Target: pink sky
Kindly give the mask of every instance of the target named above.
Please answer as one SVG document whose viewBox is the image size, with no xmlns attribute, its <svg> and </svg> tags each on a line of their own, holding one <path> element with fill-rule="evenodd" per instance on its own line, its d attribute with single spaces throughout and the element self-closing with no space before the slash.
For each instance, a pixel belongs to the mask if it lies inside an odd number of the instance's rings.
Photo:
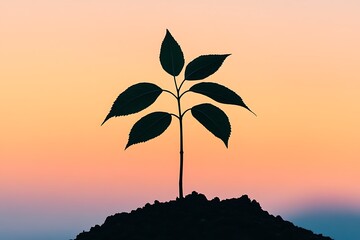
<svg viewBox="0 0 360 240">
<path fill-rule="evenodd" d="M 131 85 L 140 82 L 151 82 L 173 91 L 172 79 L 161 68 L 158 57 L 161 42 L 168 28 L 182 47 L 187 63 L 199 55 L 214 53 L 232 53 L 218 72 L 207 80 L 220 83 L 236 91 L 258 115 L 257 117 L 238 107 L 219 105 L 228 115 L 233 126 L 228 150 L 189 115 L 185 120 L 185 161 L 184 190 L 186 194 L 196 190 L 212 197 L 229 198 L 247 194 L 261 203 L 263 208 L 275 214 L 284 214 L 305 208 L 311 203 L 325 201 L 360 208 L 359 172 L 360 100 L 360 31 L 360 4 L 356 1 L 286 1 L 276 0 L 260 2 L 232 1 L 155 1 L 36 1 L 16 0 L 0 2 L 0 109 L 1 113 L 0 138 L 0 213 L 0 222 L 12 226 L 11 215 L 26 219 L 36 212 L 42 212 L 44 217 L 37 222 L 50 222 L 54 215 L 59 225 L 66 224 L 66 216 L 77 219 L 79 226 L 87 219 L 89 225 L 99 223 L 109 214 L 132 209 L 157 199 L 164 201 L 177 197 L 178 165 L 178 125 L 175 120 L 163 135 L 147 143 L 135 145 L 124 151 L 130 129 L 139 118 L 152 111 L 176 111 L 176 103 L 167 95 L 161 95 L 156 103 L 142 113 L 109 120 L 104 126 L 100 125 L 118 94 Z M 190 93 L 184 100 L 186 106 L 210 100 Z M 192 83 L 186 83 L 185 88 L 191 87 Z"/>
</svg>

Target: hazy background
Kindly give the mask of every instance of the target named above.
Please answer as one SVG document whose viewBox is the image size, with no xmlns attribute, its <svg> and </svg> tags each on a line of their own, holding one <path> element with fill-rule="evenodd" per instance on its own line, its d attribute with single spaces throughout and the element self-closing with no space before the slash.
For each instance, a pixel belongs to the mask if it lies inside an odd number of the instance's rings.
<svg viewBox="0 0 360 240">
<path fill-rule="evenodd" d="M 302 216 L 321 207 L 354 213 L 360 215 L 360 155 L 359 151 L 360 133 L 360 59 L 360 2 L 356 0 L 311 1 L 275 0 L 268 1 L 202 0 L 198 1 L 62 0 L 0 0 L 0 239 L 68 239 L 96 224 L 101 224 L 108 215 L 137 208 L 156 199 L 163 201 L 174 199 L 178 193 L 178 124 L 175 120 L 163 135 L 147 143 L 135 145 L 124 151 L 130 129 L 139 118 L 152 111 L 176 111 L 176 102 L 167 94 L 162 94 L 154 105 L 139 114 L 109 120 L 104 126 L 100 125 L 118 94 L 131 85 L 140 82 L 152 82 L 166 89 L 173 90 L 173 80 L 162 70 L 159 60 L 160 45 L 167 27 L 181 46 L 187 63 L 201 54 L 218 53 L 232 53 L 218 72 L 207 80 L 220 83 L 236 91 L 259 117 L 254 116 L 242 108 L 217 104 L 227 113 L 233 126 L 228 149 L 188 114 L 185 119 L 185 147 L 184 190 L 186 194 L 196 189 L 209 197 L 231 198 L 246 194 L 260 202 L 263 208 L 273 214 L 294 219 L 304 226 L 327 234 L 342 230 L 340 226 L 319 228 Z M 184 104 L 188 107 L 200 102 L 213 100 L 191 94 L 184 96 Z M 184 90 L 193 84 L 185 83 Z"/>
</svg>

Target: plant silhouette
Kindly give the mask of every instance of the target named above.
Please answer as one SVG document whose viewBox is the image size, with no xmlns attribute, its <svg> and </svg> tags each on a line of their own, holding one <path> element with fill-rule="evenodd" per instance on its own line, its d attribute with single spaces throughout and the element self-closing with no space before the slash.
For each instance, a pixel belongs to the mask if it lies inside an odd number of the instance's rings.
<svg viewBox="0 0 360 240">
<path fill-rule="evenodd" d="M 212 55 L 203 55 L 196 58 L 185 66 L 184 78 L 179 85 L 176 78 L 181 73 L 185 63 L 184 56 L 180 46 L 167 29 L 166 34 L 161 46 L 160 53 L 160 62 L 163 69 L 172 76 L 174 82 L 176 93 L 163 89 L 156 85 L 151 83 L 139 83 L 131 86 L 119 95 L 113 104 L 109 113 L 103 122 L 102 125 L 109 119 L 113 117 L 128 115 L 141 111 L 153 104 L 162 92 L 166 92 L 172 95 L 177 100 L 178 114 L 158 111 L 148 114 L 135 123 L 130 132 L 128 141 L 125 150 L 132 145 L 142 142 L 145 142 L 162 134 L 168 127 L 171 123 L 173 116 L 179 120 L 180 140 L 180 162 L 179 185 L 179 198 L 183 199 L 183 164 L 184 160 L 183 137 L 183 119 L 185 114 L 190 111 L 194 118 L 199 121 L 202 125 L 214 135 L 223 141 L 227 148 L 231 130 L 229 119 L 226 114 L 219 108 L 209 103 L 199 104 L 182 112 L 181 103 L 181 99 L 187 92 L 192 92 L 204 95 L 220 103 L 237 105 L 245 108 L 253 113 L 246 105 L 240 96 L 233 91 L 224 86 L 215 83 L 207 82 L 197 83 L 185 91 L 180 91 L 185 81 L 195 81 L 204 79 L 215 73 L 221 66 L 224 61 L 230 54 Z"/>
</svg>

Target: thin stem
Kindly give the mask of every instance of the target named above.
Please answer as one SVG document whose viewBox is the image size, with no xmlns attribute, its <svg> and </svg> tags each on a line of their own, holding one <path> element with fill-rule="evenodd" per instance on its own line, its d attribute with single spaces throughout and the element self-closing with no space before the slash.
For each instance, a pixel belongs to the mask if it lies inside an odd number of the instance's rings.
<svg viewBox="0 0 360 240">
<path fill-rule="evenodd" d="M 185 198 L 183 196 L 183 160 L 184 156 L 183 145 L 183 127 L 181 106 L 180 99 L 180 90 L 182 83 L 181 84 L 179 88 L 177 85 L 177 84 L 175 76 L 174 77 L 174 83 L 176 88 L 177 98 L 179 117 L 180 137 L 180 164 L 179 183 L 179 198 L 181 199 Z"/>
<path fill-rule="evenodd" d="M 173 78 L 174 79 L 175 87 L 178 94 L 180 89 L 179 87 L 178 89 L 177 80 L 176 82 L 176 78 L 174 75 Z"/>
<path fill-rule="evenodd" d="M 185 81 L 185 78 L 181 83 L 178 89 L 179 89 L 179 92 L 181 88 Z"/>
<path fill-rule="evenodd" d="M 182 113 L 181 119 L 182 118 L 183 118 L 186 112 L 187 112 L 192 109 L 190 108 L 188 109 Z"/>
<path fill-rule="evenodd" d="M 162 89 L 163 91 L 169 93 L 177 99 L 177 96 L 172 92 L 168 90 L 164 89 Z"/>
<path fill-rule="evenodd" d="M 179 119 L 179 116 L 175 114 L 171 113 L 169 114 Z"/>
<path fill-rule="evenodd" d="M 185 93 L 190 92 L 190 90 L 187 90 L 183 92 L 179 97 L 181 98 Z"/>
</svg>

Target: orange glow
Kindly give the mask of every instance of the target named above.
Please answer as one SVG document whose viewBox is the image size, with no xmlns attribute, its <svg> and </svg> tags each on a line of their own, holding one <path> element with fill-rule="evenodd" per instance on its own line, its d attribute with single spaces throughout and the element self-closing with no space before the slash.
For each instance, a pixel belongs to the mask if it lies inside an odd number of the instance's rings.
<svg viewBox="0 0 360 240">
<path fill-rule="evenodd" d="M 109 120 L 104 126 L 100 125 L 118 94 L 131 85 L 140 82 L 151 82 L 173 91 L 173 81 L 162 69 L 159 62 L 159 49 L 167 27 L 181 46 L 187 63 L 199 55 L 211 53 L 232 53 L 217 73 L 207 80 L 217 82 L 235 90 L 258 115 L 254 116 L 245 110 L 234 106 L 221 106 L 228 115 L 233 126 L 228 150 L 188 114 L 185 119 L 185 155 L 184 190 L 186 194 L 196 190 L 209 196 L 234 197 L 245 194 L 260 201 L 266 209 L 279 212 L 301 205 L 307 199 L 329 196 L 346 201 L 360 202 L 359 178 L 360 164 L 359 146 L 360 138 L 360 84 L 359 55 L 360 30 L 359 4 L 339 1 L 294 2 L 274 1 L 270 4 L 244 3 L 229 0 L 219 3 L 212 1 L 182 1 L 180 5 L 174 2 L 120 1 L 34 1 L 16 0 L 0 2 L 0 109 L 1 113 L 0 138 L 0 189 L 5 198 L 0 198 L 0 206 L 14 201 L 36 201 L 41 197 L 55 202 L 54 194 L 62 197 L 64 204 L 70 205 L 75 201 L 89 201 L 96 207 L 106 202 L 115 206 L 125 199 L 166 200 L 177 197 L 178 160 L 178 124 L 174 118 L 169 129 L 159 138 L 124 149 L 132 125 L 145 114 L 157 110 L 176 111 L 176 103 L 170 95 L 162 94 L 154 105 L 141 113 Z M 195 103 L 212 100 L 189 93 L 184 99 L 186 106 L 190 107 Z M 190 82 L 183 87 L 192 86 Z"/>
</svg>

